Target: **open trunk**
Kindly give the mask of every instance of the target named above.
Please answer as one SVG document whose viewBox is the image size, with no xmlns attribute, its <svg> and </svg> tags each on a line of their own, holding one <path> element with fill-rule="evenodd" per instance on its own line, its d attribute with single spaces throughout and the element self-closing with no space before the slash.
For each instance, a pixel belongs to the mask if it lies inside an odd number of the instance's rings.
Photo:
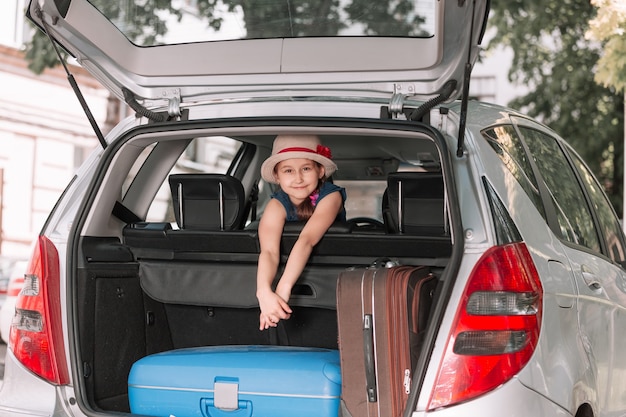
<svg viewBox="0 0 626 417">
<path fill-rule="evenodd" d="M 151 158 L 163 159 L 158 146 L 150 145 L 139 169 L 126 169 L 134 178 L 125 182 L 126 198 L 115 204 L 121 236 L 107 236 L 101 228 L 113 221 L 85 224 L 84 230 L 90 231 L 77 240 L 76 300 L 77 336 L 86 400 L 96 410 L 130 412 L 129 373 L 137 361 L 151 354 L 196 347 L 235 346 L 285 346 L 341 350 L 344 393 L 353 385 L 364 385 L 362 378 L 350 376 L 344 358 L 353 353 L 363 355 L 365 341 L 354 344 L 349 332 L 363 333 L 362 317 L 353 318 L 339 332 L 338 310 L 352 311 L 337 295 L 338 280 L 347 274 L 358 274 L 373 270 L 390 271 L 399 266 L 424 267 L 433 279 L 424 302 L 419 308 L 409 304 L 389 307 L 391 314 L 405 310 L 399 326 L 408 329 L 411 321 L 419 322 L 419 343 L 406 342 L 375 350 L 385 355 L 375 357 L 377 378 L 382 376 L 383 363 L 405 352 L 412 358 L 406 372 L 412 373 L 421 352 L 423 337 L 440 280 L 453 254 L 452 236 L 441 162 L 433 157 L 444 141 L 416 131 L 411 139 L 387 136 L 385 142 L 403 141 L 409 154 L 420 154 L 425 159 L 412 168 L 393 172 L 400 162 L 373 156 L 374 146 L 355 146 L 355 142 L 380 143 L 380 130 L 371 136 L 335 134 L 322 137 L 336 153 L 339 168 L 333 181 L 342 184 L 360 184 L 358 166 L 380 166 L 371 170 L 382 185 L 380 194 L 364 196 L 365 200 L 373 199 L 382 220 L 354 219 L 345 223 L 336 222 L 316 246 L 303 273 L 294 288 L 289 303 L 293 310 L 292 318 L 280 322 L 277 328 L 260 331 L 258 302 L 256 298 L 256 273 L 259 250 L 257 226 L 247 197 L 243 203 L 232 200 L 227 192 L 220 196 L 179 193 L 178 183 L 197 181 L 208 184 L 219 183 L 228 191 L 228 182 L 241 182 L 230 175 L 207 173 L 172 173 L 169 167 L 183 165 L 170 155 L 173 148 L 182 156 L 191 143 L 185 139 L 182 146 L 164 141 L 172 162 L 165 167 L 150 162 Z M 145 179 L 154 177 L 159 169 L 171 194 L 166 203 L 171 221 L 149 221 L 146 216 L 133 219 L 129 212 L 137 212 L 139 199 L 132 190 L 151 194 Z M 233 160 L 253 160 L 244 172 L 256 172 L 272 137 L 238 137 L 242 142 Z M 295 223 L 285 225 L 281 243 L 281 269 L 303 225 Z M 256 205 L 261 217 L 265 192 L 261 191 Z M 135 163 L 135 156 L 125 162 L 117 161 L 117 170 Z M 251 143 L 257 157 L 245 158 Z M 93 211 L 102 210 L 102 202 L 93 204 Z M 379 400 L 383 406 L 390 399 L 382 395 Z M 361 299 L 358 290 L 348 300 Z"/>
<path fill-rule="evenodd" d="M 376 259 L 380 248 L 388 243 L 390 248 L 411 248 L 421 254 L 419 259 L 404 259 L 403 263 L 428 264 L 438 276 L 441 272 L 441 261 L 451 254 L 449 238 L 395 237 L 386 242 L 379 238 L 373 243 L 372 235 L 327 234 L 294 290 L 291 305 L 294 311 L 291 319 L 281 322 L 277 329 L 258 331 L 259 312 L 255 297 L 256 281 L 255 252 L 241 253 L 241 259 L 230 252 L 225 256 L 216 251 L 193 250 L 194 242 L 198 247 L 225 244 L 223 240 L 211 233 L 199 233 L 187 238 L 188 251 L 172 251 L 148 246 L 167 246 L 165 232 L 158 238 L 149 230 L 147 238 L 139 236 L 144 230 L 128 229 L 127 244 L 108 238 L 86 238 L 80 243 L 87 262 L 79 269 L 78 282 L 80 345 L 83 362 L 83 375 L 89 399 L 95 408 L 110 411 L 129 411 L 128 390 L 128 374 L 134 362 L 149 354 L 180 348 L 223 345 L 284 345 L 338 349 L 336 284 L 339 274 L 349 268 L 365 268 Z M 325 245 L 329 248 L 343 247 L 348 252 L 343 260 L 333 251 L 330 260 L 323 260 Z M 228 236 L 233 239 L 240 239 L 253 250 L 255 232 L 243 232 L 238 236 Z M 389 250 L 388 255 L 400 252 Z M 362 253 L 373 246 L 371 252 Z M 134 255 L 143 251 L 144 255 Z"/>
</svg>

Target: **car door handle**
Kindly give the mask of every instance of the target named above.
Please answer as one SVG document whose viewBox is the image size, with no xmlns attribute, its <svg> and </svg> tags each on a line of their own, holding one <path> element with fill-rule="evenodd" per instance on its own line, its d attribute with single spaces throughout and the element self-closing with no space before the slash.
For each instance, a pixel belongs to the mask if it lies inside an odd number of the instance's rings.
<svg viewBox="0 0 626 417">
<path fill-rule="evenodd" d="M 582 277 L 586 284 L 592 291 L 596 292 L 601 291 L 602 288 L 600 282 L 597 278 L 595 273 L 594 273 L 588 268 L 583 265 L 581 268 Z"/>
</svg>

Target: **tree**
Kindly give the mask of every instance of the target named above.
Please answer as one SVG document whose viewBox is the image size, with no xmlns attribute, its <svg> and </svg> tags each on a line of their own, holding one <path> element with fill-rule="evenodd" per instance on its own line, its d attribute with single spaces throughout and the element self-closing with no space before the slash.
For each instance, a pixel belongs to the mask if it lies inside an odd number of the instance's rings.
<svg viewBox="0 0 626 417">
<path fill-rule="evenodd" d="M 591 4 L 598 8 L 597 16 L 590 21 L 590 27 L 586 34 L 587 38 L 604 43 L 603 54 L 598 61 L 595 79 L 598 83 L 624 94 L 624 101 L 626 105 L 626 4 L 613 0 L 591 0 Z M 624 148 L 626 151 L 626 123 L 624 126 L 625 144 Z M 624 207 L 626 207 L 626 191 L 623 197 Z M 626 122 L 626 108 L 624 108 L 624 121 Z M 623 164 L 626 172 L 626 157 Z M 626 221 L 623 226 L 626 231 Z"/>
<path fill-rule="evenodd" d="M 611 87 L 620 92 L 626 92 L 626 3 L 616 0 L 591 0 L 591 4 L 597 7 L 597 15 L 589 23 L 589 29 L 585 35 L 589 39 L 598 41 L 604 43 L 603 48 L 603 53 L 598 62 L 595 78 L 598 83 L 607 87 Z"/>
<path fill-rule="evenodd" d="M 529 93 L 512 101 L 509 105 L 541 120 L 556 131 L 578 151 L 604 186 L 618 214 L 622 213 L 623 171 L 623 124 L 624 102 L 622 97 L 613 89 L 597 84 L 594 80 L 594 72 L 602 51 L 599 45 L 585 37 L 595 10 L 588 0 L 493 0 L 489 24 L 497 30 L 488 47 L 503 46 L 512 48 L 514 55 L 508 78 L 513 82 L 529 86 Z"/>
</svg>

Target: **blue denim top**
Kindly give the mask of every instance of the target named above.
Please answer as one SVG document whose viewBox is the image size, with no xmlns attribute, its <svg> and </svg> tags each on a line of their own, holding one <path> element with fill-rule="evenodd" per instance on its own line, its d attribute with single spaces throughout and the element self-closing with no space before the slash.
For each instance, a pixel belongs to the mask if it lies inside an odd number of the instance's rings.
<svg viewBox="0 0 626 417">
<path fill-rule="evenodd" d="M 346 222 L 346 212 L 343 204 L 346 200 L 346 193 L 345 189 L 329 182 L 324 182 L 320 188 L 317 203 L 326 196 L 334 192 L 340 192 L 342 197 L 342 208 L 338 215 L 336 220 Z M 296 206 L 291 201 L 288 196 L 283 190 L 279 190 L 272 195 L 272 197 L 278 200 L 284 207 L 287 214 L 286 221 L 290 222 L 299 221 L 296 210 Z"/>
</svg>

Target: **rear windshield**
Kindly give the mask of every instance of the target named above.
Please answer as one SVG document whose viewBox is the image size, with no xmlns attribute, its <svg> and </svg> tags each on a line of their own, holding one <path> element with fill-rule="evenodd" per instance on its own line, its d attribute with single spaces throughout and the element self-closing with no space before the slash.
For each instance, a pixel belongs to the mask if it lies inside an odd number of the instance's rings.
<svg viewBox="0 0 626 417">
<path fill-rule="evenodd" d="M 259 0 L 243 2 L 236 0 L 176 0 L 168 1 L 152 0 L 112 2 L 108 0 L 91 0 L 92 4 L 102 12 L 130 40 L 139 45 L 145 46 L 206 41 L 249 39 L 341 36 L 432 37 L 435 29 L 436 0 Z"/>
</svg>

